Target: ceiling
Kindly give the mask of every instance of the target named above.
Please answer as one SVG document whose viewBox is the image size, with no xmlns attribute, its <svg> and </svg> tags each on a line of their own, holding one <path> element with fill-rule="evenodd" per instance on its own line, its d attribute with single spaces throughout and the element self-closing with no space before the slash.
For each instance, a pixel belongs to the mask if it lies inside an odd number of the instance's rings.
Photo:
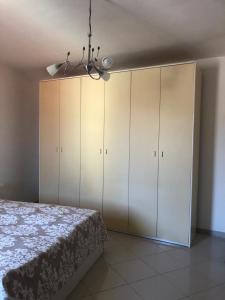
<svg viewBox="0 0 225 300">
<path fill-rule="evenodd" d="M 116 67 L 133 66 L 160 63 L 168 61 L 225 55 L 225 0 L 93 0 L 93 28 L 94 32 L 93 45 L 102 47 L 102 55 L 112 55 Z M 71 58 L 77 62 L 81 57 L 83 45 L 87 45 L 88 19 L 88 0 L 0 0 L 0 42 L 1 46 L 0 59 L 18 68 L 27 69 L 41 68 L 54 62 L 58 62 L 64 59 L 67 50 L 71 50 Z"/>
</svg>

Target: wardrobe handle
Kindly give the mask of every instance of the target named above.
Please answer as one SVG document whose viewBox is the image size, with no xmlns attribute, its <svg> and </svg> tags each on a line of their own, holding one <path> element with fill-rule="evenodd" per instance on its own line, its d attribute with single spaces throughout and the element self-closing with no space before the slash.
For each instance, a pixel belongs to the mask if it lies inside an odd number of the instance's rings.
<svg viewBox="0 0 225 300">
<path fill-rule="evenodd" d="M 63 151 L 63 148 L 61 146 L 60 150 L 62 154 Z"/>
<path fill-rule="evenodd" d="M 157 151 L 153 151 L 153 156 L 156 157 L 157 155 Z"/>
<path fill-rule="evenodd" d="M 101 147 L 99 151 L 100 153 L 101 154 L 102 154 L 102 150 Z"/>
<path fill-rule="evenodd" d="M 161 152 L 161 156 L 163 159 L 164 155 L 164 151 Z"/>
<path fill-rule="evenodd" d="M 106 156 L 108 154 L 108 150 L 106 148 L 105 152 Z"/>
</svg>

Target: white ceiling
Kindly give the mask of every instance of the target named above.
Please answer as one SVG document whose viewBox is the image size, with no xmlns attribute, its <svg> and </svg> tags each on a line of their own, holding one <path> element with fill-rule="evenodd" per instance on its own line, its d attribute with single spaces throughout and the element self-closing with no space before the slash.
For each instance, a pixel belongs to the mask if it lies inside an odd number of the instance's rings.
<svg viewBox="0 0 225 300">
<path fill-rule="evenodd" d="M 131 65 L 141 65 L 176 60 L 225 55 L 225 0 L 93 0 L 93 28 L 94 32 L 93 45 L 102 47 L 102 53 L 113 56 L 116 67 Z M 88 20 L 88 0 L 0 0 L 0 60 L 20 68 L 26 69 L 43 67 L 49 64 L 63 59 L 67 50 L 71 51 L 73 60 L 78 62 L 81 57 L 82 47 L 87 44 Z"/>
</svg>

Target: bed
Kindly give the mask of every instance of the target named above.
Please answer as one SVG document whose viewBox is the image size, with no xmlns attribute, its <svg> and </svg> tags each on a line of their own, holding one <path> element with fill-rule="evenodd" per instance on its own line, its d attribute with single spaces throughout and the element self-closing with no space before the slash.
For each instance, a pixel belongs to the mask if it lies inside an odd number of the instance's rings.
<svg viewBox="0 0 225 300">
<path fill-rule="evenodd" d="M 0 300 L 6 299 L 27 300 L 46 300 L 50 299 L 59 300 L 65 299 L 87 271 L 103 252 L 103 244 L 107 236 L 106 230 L 100 214 L 96 211 L 55 205 L 28 203 L 0 200 Z"/>
</svg>

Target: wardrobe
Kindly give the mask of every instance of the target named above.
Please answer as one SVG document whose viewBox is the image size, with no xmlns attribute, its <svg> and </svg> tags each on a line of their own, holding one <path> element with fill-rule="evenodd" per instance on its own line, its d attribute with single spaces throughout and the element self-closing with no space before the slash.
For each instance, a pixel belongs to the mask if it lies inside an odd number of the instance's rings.
<svg viewBox="0 0 225 300">
<path fill-rule="evenodd" d="M 112 72 L 109 81 L 93 80 L 87 76 L 64 79 L 40 81 L 40 175 L 39 194 L 40 202 L 74 206 L 98 210 L 101 212 L 108 229 L 184 245 L 190 246 L 195 232 L 198 182 L 198 159 L 200 104 L 200 75 L 196 62 L 161 66 L 116 72 Z"/>
<path fill-rule="evenodd" d="M 80 172 L 80 104 L 80 78 L 72 78 L 74 79 L 48 81 L 40 83 L 40 94 L 39 144 L 39 201 L 45 203 L 54 203 L 62 205 L 70 205 L 79 206 Z"/>
</svg>

